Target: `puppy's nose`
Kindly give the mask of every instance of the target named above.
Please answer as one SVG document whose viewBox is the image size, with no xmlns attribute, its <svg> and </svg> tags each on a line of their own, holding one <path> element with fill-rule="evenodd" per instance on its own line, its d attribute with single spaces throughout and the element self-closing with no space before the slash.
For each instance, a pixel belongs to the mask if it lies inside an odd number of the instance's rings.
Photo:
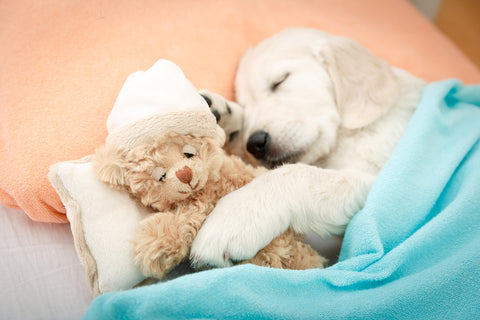
<svg viewBox="0 0 480 320">
<path fill-rule="evenodd" d="M 192 171 L 188 166 L 184 166 L 184 168 L 177 171 L 176 172 L 175 174 L 180 181 L 186 184 L 189 184 L 191 181 L 193 177 L 193 175 Z"/>
<path fill-rule="evenodd" d="M 255 131 L 249 138 L 247 142 L 247 150 L 252 154 L 258 159 L 263 159 L 268 151 L 269 146 L 270 142 L 270 137 L 268 133 L 264 131 Z"/>
</svg>

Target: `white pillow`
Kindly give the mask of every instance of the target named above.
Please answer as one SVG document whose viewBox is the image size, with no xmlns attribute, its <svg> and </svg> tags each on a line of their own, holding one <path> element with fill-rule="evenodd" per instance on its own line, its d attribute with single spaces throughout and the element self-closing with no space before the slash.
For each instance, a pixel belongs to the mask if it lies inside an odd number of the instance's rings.
<svg viewBox="0 0 480 320">
<path fill-rule="evenodd" d="M 130 289 L 146 278 L 135 266 L 133 262 L 133 250 L 131 241 L 139 221 L 148 214 L 148 210 L 131 198 L 127 192 L 114 190 L 94 176 L 89 156 L 81 160 L 62 162 L 54 165 L 50 168 L 49 179 L 65 206 L 68 219 L 70 223 L 78 256 L 86 271 L 91 290 L 96 295 L 111 291 Z"/>
</svg>

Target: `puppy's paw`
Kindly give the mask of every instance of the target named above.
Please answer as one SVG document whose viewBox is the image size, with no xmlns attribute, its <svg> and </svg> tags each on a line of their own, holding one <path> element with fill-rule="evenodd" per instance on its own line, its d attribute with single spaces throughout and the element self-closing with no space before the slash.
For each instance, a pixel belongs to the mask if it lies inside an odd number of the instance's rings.
<svg viewBox="0 0 480 320">
<path fill-rule="evenodd" d="M 198 91 L 202 97 L 203 97 L 209 106 L 211 111 L 216 118 L 218 124 L 225 131 L 227 139 L 225 149 L 238 155 L 237 148 L 242 145 L 241 141 L 244 112 L 243 108 L 237 103 L 227 100 L 221 96 L 204 89 Z"/>
<path fill-rule="evenodd" d="M 275 207 L 266 204 L 269 202 L 259 195 L 258 189 L 252 183 L 228 194 L 217 202 L 215 209 L 211 212 L 192 243 L 190 258 L 196 267 L 205 265 L 221 267 L 230 266 L 232 262 L 241 261 L 252 258 L 258 251 L 286 229 L 288 220 L 278 216 L 278 212 Z"/>
</svg>

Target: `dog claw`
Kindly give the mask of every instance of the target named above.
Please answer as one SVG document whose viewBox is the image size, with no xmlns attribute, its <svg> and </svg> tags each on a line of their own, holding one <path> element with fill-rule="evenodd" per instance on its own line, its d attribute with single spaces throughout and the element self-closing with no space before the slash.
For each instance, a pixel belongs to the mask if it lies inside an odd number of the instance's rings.
<svg viewBox="0 0 480 320">
<path fill-rule="evenodd" d="M 225 252 L 223 255 L 224 260 L 225 262 L 229 261 L 231 256 L 229 252 Z"/>
</svg>

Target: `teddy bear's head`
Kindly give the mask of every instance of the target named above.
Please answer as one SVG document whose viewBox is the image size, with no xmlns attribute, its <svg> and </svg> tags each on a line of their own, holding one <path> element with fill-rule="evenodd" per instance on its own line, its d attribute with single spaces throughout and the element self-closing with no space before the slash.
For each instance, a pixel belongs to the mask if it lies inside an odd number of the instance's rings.
<svg viewBox="0 0 480 320">
<path fill-rule="evenodd" d="M 97 150 L 93 158 L 95 172 L 100 179 L 116 188 L 128 190 L 133 196 L 137 198 L 145 205 L 159 211 L 167 209 L 174 203 L 187 199 L 204 188 L 208 181 L 217 181 L 220 176 L 220 171 L 225 155 L 215 139 L 209 138 L 196 138 L 190 135 L 181 135 L 173 132 L 159 137 L 150 144 L 143 144 L 131 149 L 124 148 L 112 143 L 108 143 L 103 147 Z"/>
</svg>

